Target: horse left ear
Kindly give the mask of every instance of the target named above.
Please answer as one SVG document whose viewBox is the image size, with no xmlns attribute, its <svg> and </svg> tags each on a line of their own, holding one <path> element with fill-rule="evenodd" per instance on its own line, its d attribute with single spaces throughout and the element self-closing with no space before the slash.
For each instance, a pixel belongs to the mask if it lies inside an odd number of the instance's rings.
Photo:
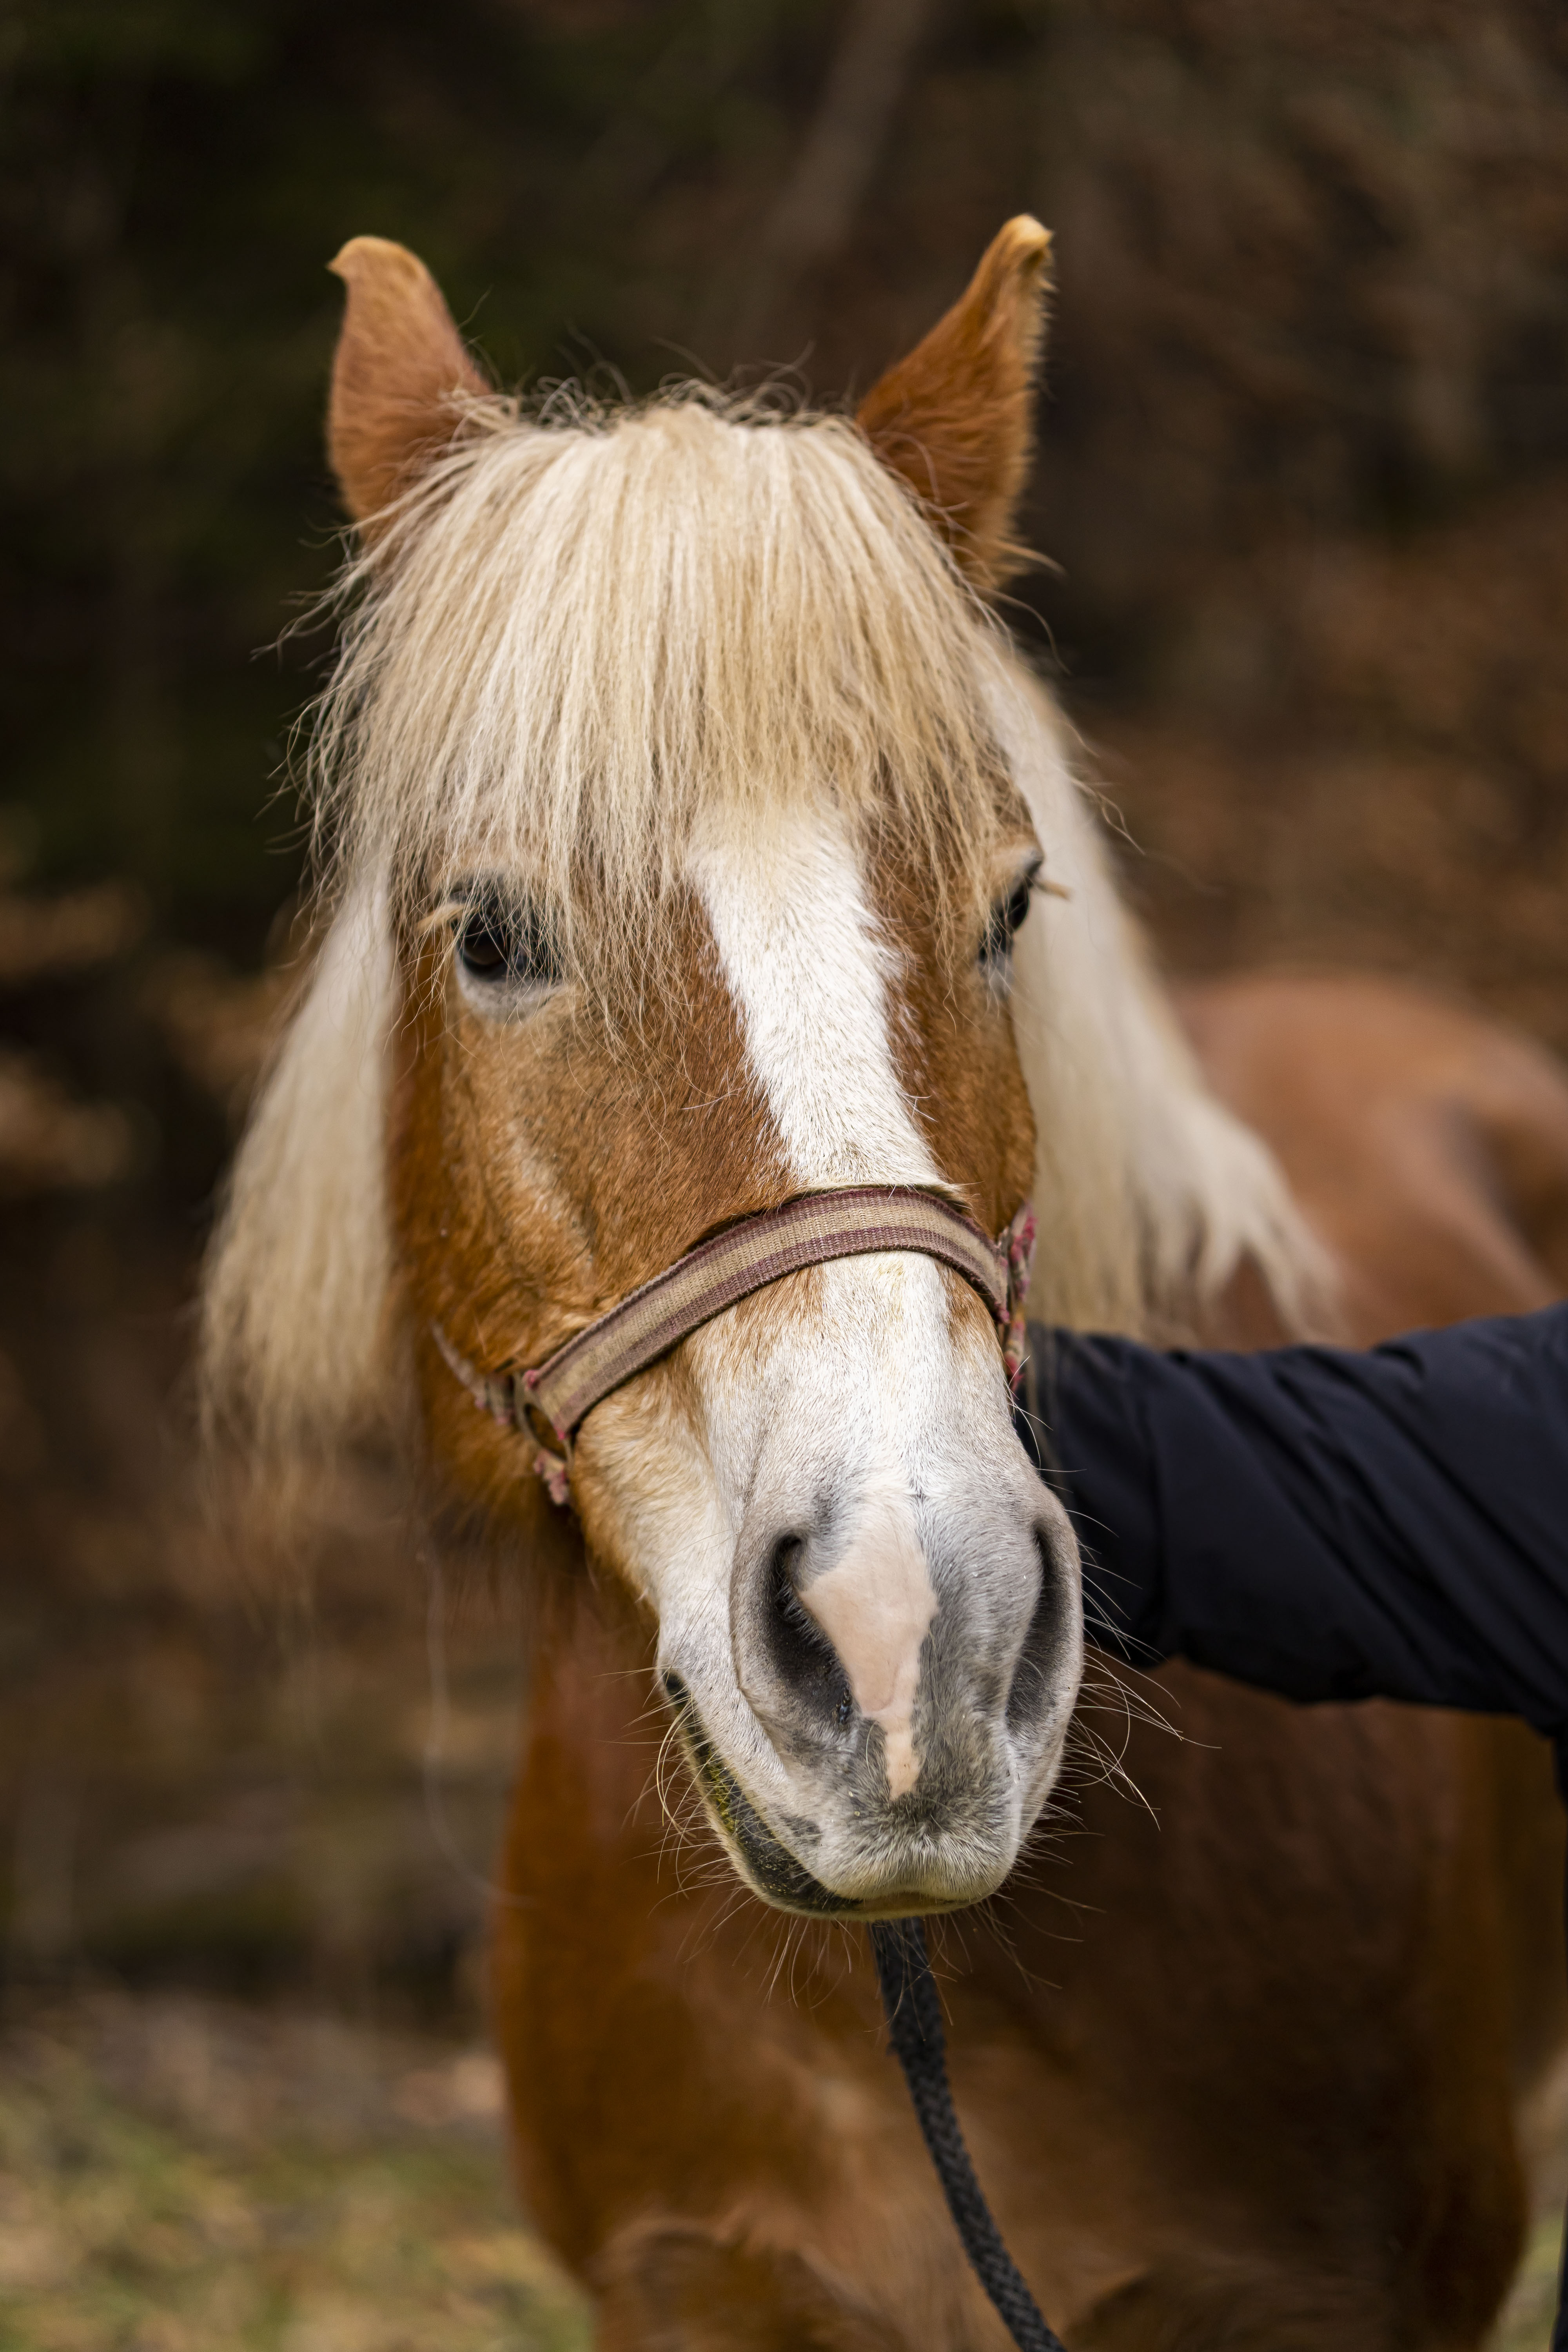
<svg viewBox="0 0 1568 2352">
<path fill-rule="evenodd" d="M 439 289 L 420 258 L 399 244 L 370 236 L 350 239 L 329 266 L 346 284 L 348 299 L 333 365 L 328 417 L 328 452 L 349 513 L 362 526 L 393 503 L 452 437 L 458 422 L 458 399 L 489 389 L 464 346 Z"/>
<path fill-rule="evenodd" d="M 1026 214 L 1009 220 L 988 247 L 965 294 L 913 350 L 882 376 L 860 404 L 856 419 L 883 462 L 913 490 L 966 575 L 984 592 L 994 588 L 1029 559 L 1010 535 L 1032 453 L 1032 396 L 1036 365 L 1043 336 L 1050 236 Z"/>
</svg>

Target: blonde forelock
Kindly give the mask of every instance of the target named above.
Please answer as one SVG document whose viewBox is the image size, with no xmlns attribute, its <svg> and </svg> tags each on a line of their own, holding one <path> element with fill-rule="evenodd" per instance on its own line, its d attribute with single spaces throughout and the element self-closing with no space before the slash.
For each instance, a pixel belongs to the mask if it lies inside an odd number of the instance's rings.
<svg viewBox="0 0 1568 2352">
<path fill-rule="evenodd" d="M 978 678 L 994 627 L 903 491 L 847 418 L 752 408 L 689 388 L 608 415 L 578 404 L 531 414 L 503 399 L 473 403 L 464 431 L 342 584 L 350 607 L 342 660 L 320 709 L 310 765 L 320 836 L 342 872 L 374 877 L 404 917 L 475 875 L 511 877 L 546 904 L 574 965 L 586 976 L 627 961 L 656 969 L 693 835 L 718 820 L 731 840 L 805 803 L 829 802 L 862 828 L 898 829 L 942 904 L 969 915 L 984 901 L 997 818 L 998 760 Z"/>
</svg>

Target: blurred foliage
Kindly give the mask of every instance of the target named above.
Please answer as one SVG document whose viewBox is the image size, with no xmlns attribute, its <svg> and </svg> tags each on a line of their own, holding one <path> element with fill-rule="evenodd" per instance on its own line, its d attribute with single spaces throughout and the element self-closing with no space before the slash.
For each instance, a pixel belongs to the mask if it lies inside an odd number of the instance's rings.
<svg viewBox="0 0 1568 2352">
<path fill-rule="evenodd" d="M 648 375 L 626 331 L 626 210 L 648 179 L 680 168 L 699 179 L 742 152 L 765 160 L 795 52 L 818 30 L 821 8 L 710 5 L 557 10 L 466 0 L 438 12 L 416 5 L 313 6 L 289 0 L 26 0 L 3 17 L 0 217 L 3 310 L 0 605 L 7 650 L 4 713 L 12 792 L 34 814 L 44 874 L 110 869 L 134 874 L 184 934 L 255 946 L 293 870 L 287 811 L 258 819 L 310 672 L 300 652 L 268 653 L 299 595 L 321 587 L 332 560 L 336 516 L 320 456 L 320 411 L 339 297 L 323 264 L 345 236 L 368 226 L 419 247 L 510 376 L 555 365 L 563 325 L 575 326 L 583 350 Z"/>
<path fill-rule="evenodd" d="M 1061 250 L 1061 331 L 1043 480 L 1046 507 L 1124 668 L 1130 629 L 1158 645 L 1157 690 L 1278 698 L 1291 683 L 1289 599 L 1230 595 L 1218 652 L 1192 644 L 1193 625 L 1223 617 L 1191 611 L 1191 598 L 1263 551 L 1356 532 L 1404 538 L 1517 477 L 1563 464 L 1568 438 L 1568 16 L 1550 0 L 1288 0 L 1260 11 L 1228 0 L 1066 0 L 1051 12 L 1039 82 L 1041 182 Z M 1287 640 L 1264 660 L 1239 603 Z"/>
</svg>

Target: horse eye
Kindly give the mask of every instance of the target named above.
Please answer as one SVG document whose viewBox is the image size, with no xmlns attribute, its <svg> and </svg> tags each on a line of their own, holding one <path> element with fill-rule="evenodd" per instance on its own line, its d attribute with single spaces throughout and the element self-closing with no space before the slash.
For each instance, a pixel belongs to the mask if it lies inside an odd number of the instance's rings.
<svg viewBox="0 0 1568 2352">
<path fill-rule="evenodd" d="M 465 969 L 474 977 L 486 980 L 497 979 L 506 971 L 508 961 L 507 948 L 495 917 L 488 911 L 476 911 L 465 919 L 458 936 L 458 954 Z"/>
<path fill-rule="evenodd" d="M 489 984 L 506 982 L 531 987 L 557 986 L 563 976 L 558 953 L 547 922 L 533 907 L 508 905 L 498 897 L 487 896 L 471 906 L 462 919 L 457 935 L 457 955 L 465 971 L 475 981 Z"/>
<path fill-rule="evenodd" d="M 1028 915 L 1035 881 L 1035 870 L 1021 878 L 1006 899 L 997 902 L 993 908 L 980 952 L 981 965 L 989 970 L 998 970 L 1005 964 L 1016 936 Z"/>
</svg>

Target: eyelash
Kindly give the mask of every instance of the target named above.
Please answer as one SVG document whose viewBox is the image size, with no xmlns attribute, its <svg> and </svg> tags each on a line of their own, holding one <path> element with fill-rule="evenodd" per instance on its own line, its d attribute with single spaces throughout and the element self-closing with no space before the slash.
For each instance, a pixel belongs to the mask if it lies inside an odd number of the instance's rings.
<svg viewBox="0 0 1568 2352">
<path fill-rule="evenodd" d="M 982 950 L 983 961 L 1000 961 L 1010 950 L 1014 940 L 1029 911 L 1033 885 L 1033 877 L 1018 885 L 1005 902 L 993 908 Z"/>
<path fill-rule="evenodd" d="M 1005 899 L 994 905 L 979 952 L 980 969 L 989 976 L 1000 976 L 1005 970 L 1016 938 L 1028 914 L 1033 895 L 1039 884 L 1037 867 L 1021 878 Z"/>
</svg>

